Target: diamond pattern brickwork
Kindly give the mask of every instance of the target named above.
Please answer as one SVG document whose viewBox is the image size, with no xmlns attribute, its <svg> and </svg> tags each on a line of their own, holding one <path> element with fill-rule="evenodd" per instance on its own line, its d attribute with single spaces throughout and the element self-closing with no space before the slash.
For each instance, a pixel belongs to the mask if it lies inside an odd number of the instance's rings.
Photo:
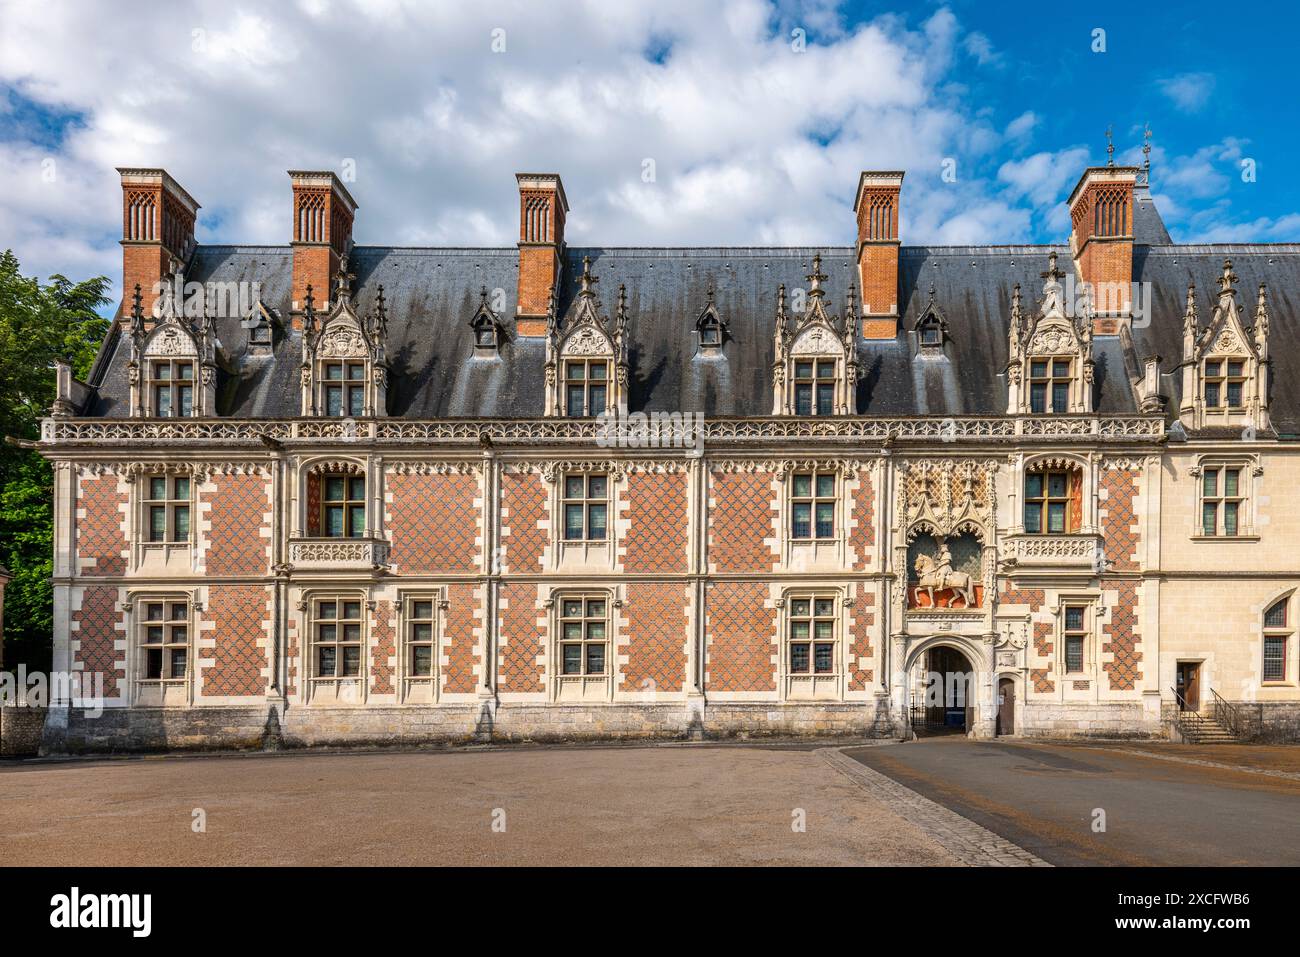
<svg viewBox="0 0 1300 957">
<path fill-rule="evenodd" d="M 1102 652 L 1112 654 L 1112 660 L 1103 663 L 1103 669 L 1108 675 L 1110 690 L 1134 690 L 1142 677 L 1141 666 L 1143 655 L 1138 649 L 1137 597 L 1138 583 L 1129 579 L 1103 584 L 1109 600 L 1110 610 L 1109 620 L 1103 627 Z"/>
<path fill-rule="evenodd" d="M 80 643 L 75 657 L 84 672 L 103 674 L 104 697 L 111 698 L 118 696 L 120 684 L 125 682 L 125 652 L 115 648 L 115 643 L 125 640 L 125 633 L 119 629 L 123 621 L 123 614 L 119 608 L 119 591 L 116 586 L 94 585 L 84 588 L 80 609 L 72 613 L 72 640 Z"/>
<path fill-rule="evenodd" d="M 372 656 L 371 671 L 372 691 L 376 694 L 391 694 L 395 692 L 395 674 L 394 663 L 396 655 L 395 607 L 393 601 L 379 600 L 375 604 L 372 621 Z"/>
<path fill-rule="evenodd" d="M 630 521 L 625 541 L 624 570 L 630 572 L 684 572 L 687 565 L 688 531 L 688 477 L 685 473 L 661 474 L 636 472 L 628 475 L 622 517 Z"/>
<path fill-rule="evenodd" d="M 853 624 L 850 637 L 849 691 L 860 691 L 868 689 L 873 681 L 873 669 L 860 666 L 863 659 L 870 660 L 873 654 L 870 632 L 875 620 L 874 610 L 875 594 L 870 592 L 860 593 L 853 609 Z"/>
<path fill-rule="evenodd" d="M 1104 540 L 1104 548 L 1109 571 L 1133 571 L 1138 569 L 1137 552 L 1140 535 L 1140 527 L 1134 510 L 1139 481 L 1139 472 L 1134 469 L 1116 469 L 1106 468 L 1101 471 L 1100 485 L 1104 494 L 1100 504 L 1100 516 Z"/>
<path fill-rule="evenodd" d="M 480 664 L 479 642 L 475 631 L 481 627 L 481 612 L 476 595 L 476 586 L 470 583 L 457 583 L 449 586 L 444 639 L 443 690 L 448 693 L 473 693 L 477 686 L 477 670 Z"/>
<path fill-rule="evenodd" d="M 776 689 L 776 609 L 768 606 L 768 586 L 764 582 L 724 581 L 711 584 L 708 593 L 708 645 L 706 685 L 709 690 L 724 692 L 770 692 Z"/>
<path fill-rule="evenodd" d="M 524 474 L 506 474 L 501 476 L 503 571 L 519 573 L 537 572 L 541 569 L 548 533 L 542 526 L 547 514 L 547 488 L 539 474 L 528 473 Z"/>
<path fill-rule="evenodd" d="M 480 515 L 474 501 L 479 495 L 479 478 L 472 474 L 422 475 L 389 473 L 387 480 L 392 502 L 388 505 L 388 530 L 391 543 L 389 554 L 397 575 L 435 574 L 445 572 L 471 572 L 477 570 L 481 561 L 479 534 Z"/>
<path fill-rule="evenodd" d="M 269 554 L 270 544 L 268 516 L 270 509 L 270 482 L 262 475 L 224 475 L 213 477 L 213 490 L 200 493 L 200 512 L 209 522 L 205 571 L 212 575 L 251 575 L 265 573 L 270 560 Z"/>
<path fill-rule="evenodd" d="M 620 645 L 620 652 L 627 656 L 620 690 L 638 692 L 677 692 L 682 689 L 686 667 L 687 619 L 688 586 L 678 583 L 628 583 L 624 610 L 627 640 Z"/>
<path fill-rule="evenodd" d="M 128 543 L 125 526 L 128 495 L 118 491 L 118 479 L 114 474 L 81 478 L 79 507 L 84 513 L 77 519 L 77 555 L 80 560 L 81 574 L 88 576 L 112 576 L 124 574 L 127 566 Z"/>
<path fill-rule="evenodd" d="M 262 585 L 211 585 L 208 590 L 208 601 L 201 615 L 214 626 L 201 633 L 203 637 L 215 639 L 215 646 L 200 649 L 201 693 L 206 696 L 244 696 L 264 694 L 266 689 L 262 670 L 267 667 L 265 641 L 270 623 L 268 615 L 268 590 Z"/>
<path fill-rule="evenodd" d="M 713 472 L 711 476 L 711 496 L 713 503 L 709 516 L 709 549 L 710 563 L 716 570 L 729 572 L 750 571 L 771 571 L 778 561 L 772 543 L 778 513 L 772 486 L 772 475 L 768 473 L 729 473 Z"/>
<path fill-rule="evenodd" d="M 870 475 L 864 471 L 859 474 L 859 485 L 852 495 L 851 517 L 855 523 L 849 534 L 848 541 L 849 550 L 854 570 L 861 571 L 868 569 L 875 541 L 874 514 L 874 491 Z"/>
<path fill-rule="evenodd" d="M 508 582 L 502 585 L 500 593 L 499 617 L 500 623 L 498 676 L 499 690 L 504 692 L 539 693 L 545 690 L 543 679 L 547 636 L 539 622 L 546 614 L 536 607 L 537 585 L 529 583 Z"/>
</svg>

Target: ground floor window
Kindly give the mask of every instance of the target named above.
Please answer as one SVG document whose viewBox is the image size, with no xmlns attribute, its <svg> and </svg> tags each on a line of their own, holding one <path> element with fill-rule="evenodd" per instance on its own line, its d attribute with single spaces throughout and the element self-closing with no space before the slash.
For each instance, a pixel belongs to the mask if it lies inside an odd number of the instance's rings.
<svg viewBox="0 0 1300 957">
<path fill-rule="evenodd" d="M 788 669 L 790 674 L 833 674 L 835 670 L 835 602 L 834 596 L 806 596 L 791 598 L 787 641 Z"/>
<path fill-rule="evenodd" d="M 606 675 L 608 628 L 608 600 L 603 596 L 565 596 L 560 600 L 560 662 L 562 675 Z"/>
<path fill-rule="evenodd" d="M 1267 682 L 1284 682 L 1287 677 L 1287 653 L 1291 635 L 1289 610 L 1290 596 L 1276 602 L 1265 611 L 1263 623 L 1264 627 L 1262 673 L 1262 681 Z"/>
<path fill-rule="evenodd" d="M 361 601 L 357 599 L 331 598 L 315 600 L 314 605 L 314 618 L 312 626 L 314 673 L 317 678 L 346 678 L 359 677 L 361 673 L 362 643 Z"/>
<path fill-rule="evenodd" d="M 434 675 L 435 659 L 435 605 L 432 598 L 413 598 L 408 601 L 407 642 L 407 663 L 408 675 L 413 678 L 430 678 Z"/>
<path fill-rule="evenodd" d="M 140 603 L 140 617 L 138 638 L 141 654 L 140 680 L 152 684 L 184 684 L 188 675 L 189 653 L 189 605 L 187 600 L 159 599 L 146 599 Z"/>
<path fill-rule="evenodd" d="M 1065 609 L 1064 623 L 1065 669 L 1067 673 L 1080 673 L 1084 671 L 1085 650 L 1087 633 L 1085 629 L 1086 615 L 1086 607 L 1082 605 L 1067 605 Z"/>
</svg>

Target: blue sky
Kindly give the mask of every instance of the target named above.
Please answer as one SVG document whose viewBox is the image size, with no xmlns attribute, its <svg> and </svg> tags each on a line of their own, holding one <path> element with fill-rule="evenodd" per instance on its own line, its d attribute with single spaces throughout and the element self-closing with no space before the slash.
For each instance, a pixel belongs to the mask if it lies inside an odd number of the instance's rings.
<svg viewBox="0 0 1300 957">
<path fill-rule="evenodd" d="M 28 272 L 119 276 L 120 193 L 114 166 L 165 166 L 201 202 L 200 242 L 285 243 L 289 234 L 288 168 L 321 168 L 345 173 L 360 205 L 356 241 L 408 245 L 508 245 L 517 235 L 514 171 L 555 169 L 563 175 L 571 207 L 568 240 L 591 245 L 847 244 L 853 237 L 852 198 L 859 169 L 906 169 L 902 233 L 907 243 L 998 243 L 1062 240 L 1069 230 L 1063 201 L 1085 165 L 1105 163 L 1105 129 L 1113 127 L 1117 163 L 1140 163 L 1143 124 L 1154 130 L 1152 191 L 1176 241 L 1300 241 L 1300 194 L 1291 171 L 1299 134 L 1289 107 L 1297 12 L 1255 4 L 1227 18 L 1222 4 L 1184 3 L 1166 24 L 1160 5 L 920 4 L 564 0 L 435 5 L 397 0 L 308 0 L 270 5 L 188 0 L 159 4 L 37 4 L 0 0 L 0 217 L 0 246 L 13 246 Z"/>
</svg>

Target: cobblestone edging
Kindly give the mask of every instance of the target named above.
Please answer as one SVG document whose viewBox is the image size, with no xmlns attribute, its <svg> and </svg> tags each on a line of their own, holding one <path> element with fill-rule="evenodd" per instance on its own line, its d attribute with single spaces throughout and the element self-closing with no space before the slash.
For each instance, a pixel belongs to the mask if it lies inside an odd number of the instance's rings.
<svg viewBox="0 0 1300 957">
<path fill-rule="evenodd" d="M 1292 772 L 1266 768 L 1259 768 L 1213 761 L 1185 756 L 1159 753 L 1145 750 L 1125 748 L 1098 749 L 1144 757 L 1149 757 L 1164 761 L 1211 768 L 1255 774 L 1291 780 L 1300 780 L 1300 772 Z"/>
<path fill-rule="evenodd" d="M 882 803 L 919 828 L 966 866 L 1052 866 L 1047 862 L 964 817 L 928 799 L 882 774 L 845 755 L 841 748 L 825 748 L 818 751 L 830 764 Z"/>
</svg>

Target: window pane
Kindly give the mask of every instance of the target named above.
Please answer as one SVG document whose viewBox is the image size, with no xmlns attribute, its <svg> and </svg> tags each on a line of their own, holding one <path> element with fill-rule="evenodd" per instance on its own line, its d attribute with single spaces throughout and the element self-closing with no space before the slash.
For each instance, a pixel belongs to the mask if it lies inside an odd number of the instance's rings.
<svg viewBox="0 0 1300 957">
<path fill-rule="evenodd" d="M 155 477 L 150 479 L 149 492 L 149 498 L 155 500 L 161 500 L 166 499 L 166 479 L 162 477 Z"/>
<path fill-rule="evenodd" d="M 606 403 L 606 387 L 603 385 L 591 385 L 589 388 L 589 402 L 588 415 L 597 415 L 605 411 Z"/>
<path fill-rule="evenodd" d="M 342 388 L 334 386 L 328 386 L 325 391 L 325 414 L 329 416 L 338 416 L 342 414 Z"/>
<path fill-rule="evenodd" d="M 793 621 L 791 624 L 791 635 L 793 639 L 800 640 L 807 640 L 809 636 L 810 623 L 807 621 Z"/>
<path fill-rule="evenodd" d="M 581 622 L 565 622 L 563 628 L 563 638 L 566 640 L 581 640 L 583 632 Z"/>
<path fill-rule="evenodd" d="M 603 541 L 606 537 L 606 518 L 607 506 L 603 504 L 592 504 L 588 508 L 589 539 L 595 541 Z"/>
<path fill-rule="evenodd" d="M 360 630 L 360 623 L 347 623 L 343 627 L 343 640 L 346 642 L 359 642 L 361 637 Z"/>
<path fill-rule="evenodd" d="M 412 617 L 420 619 L 427 619 L 432 618 L 432 601 L 418 600 L 412 603 Z"/>
<path fill-rule="evenodd" d="M 1243 363 L 1239 361 L 1230 361 L 1227 365 L 1227 374 L 1230 376 L 1241 376 L 1243 371 Z"/>
<path fill-rule="evenodd" d="M 1282 599 L 1269 608 L 1265 614 L 1264 623 L 1266 627 L 1285 627 L 1287 624 L 1287 599 Z"/>
<path fill-rule="evenodd" d="M 1227 402 L 1228 406 L 1236 408 L 1242 406 L 1243 402 L 1242 397 L 1243 391 L 1241 382 L 1229 382 L 1227 385 Z"/>
<path fill-rule="evenodd" d="M 835 373 L 835 362 L 832 360 L 821 360 L 817 362 L 817 373 L 818 377 L 825 378 L 834 377 Z"/>
<path fill-rule="evenodd" d="M 796 538 L 811 538 L 811 504 L 807 502 L 800 502 L 793 505 L 792 526 L 792 535 Z"/>
<path fill-rule="evenodd" d="M 173 490 L 173 499 L 182 500 L 188 499 L 190 492 L 190 481 L 188 477 L 178 477 L 174 479 Z"/>
<path fill-rule="evenodd" d="M 833 622 L 829 621 L 817 621 L 815 624 L 815 637 L 820 640 L 829 640 L 833 638 Z"/>
<path fill-rule="evenodd" d="M 796 367 L 795 374 L 797 378 L 811 378 L 813 373 L 813 364 L 810 362 L 797 362 Z"/>
<path fill-rule="evenodd" d="M 183 505 L 174 507 L 174 535 L 173 540 L 177 542 L 184 542 L 188 540 L 190 529 L 190 514 L 188 505 Z"/>
<path fill-rule="evenodd" d="M 348 480 L 349 498 L 355 501 L 363 500 L 365 497 L 365 481 L 363 477 L 355 477 Z"/>
<path fill-rule="evenodd" d="M 1037 533 L 1041 532 L 1041 506 L 1037 504 L 1027 504 L 1025 508 L 1025 516 L 1024 525 L 1027 533 Z"/>
<path fill-rule="evenodd" d="M 1074 631 L 1083 629 L 1084 614 L 1084 610 L 1082 606 L 1066 606 L 1065 626 L 1067 630 Z"/>
<path fill-rule="evenodd" d="M 334 619 L 336 616 L 336 604 L 333 602 L 321 602 L 318 606 L 318 613 L 317 617 L 321 619 Z"/>
<path fill-rule="evenodd" d="M 603 621 L 588 622 L 587 629 L 587 638 L 590 640 L 599 640 L 603 641 L 605 637 L 605 626 Z"/>
<path fill-rule="evenodd" d="M 364 407 L 364 389 L 357 387 L 353 387 L 348 390 L 348 414 L 351 416 L 362 416 Z"/>
<path fill-rule="evenodd" d="M 586 674 L 603 674 L 605 669 L 604 666 L 604 654 L 605 650 L 603 644 L 590 644 L 586 646 L 586 655 L 587 661 Z"/>
<path fill-rule="evenodd" d="M 587 617 L 603 617 L 605 613 L 605 599 L 591 599 L 587 601 L 586 612 Z"/>
<path fill-rule="evenodd" d="M 1067 360 L 1055 360 L 1053 363 L 1053 373 L 1054 377 L 1069 377 L 1070 373 L 1070 362 Z"/>
<path fill-rule="evenodd" d="M 1203 504 L 1202 527 L 1202 533 L 1205 535 L 1215 535 L 1217 531 L 1217 503 L 1208 502 Z"/>
<path fill-rule="evenodd" d="M 589 367 L 589 378 L 592 380 L 598 380 L 602 381 L 607 379 L 607 366 L 603 363 L 593 364 Z"/>
<path fill-rule="evenodd" d="M 318 666 L 317 675 L 324 677 L 333 677 L 335 674 L 336 656 L 334 647 L 322 647 L 318 649 Z"/>
<path fill-rule="evenodd" d="M 582 612 L 582 604 L 580 600 L 565 600 L 563 604 L 563 615 L 566 617 L 574 617 L 581 616 Z"/>
<path fill-rule="evenodd" d="M 187 649 L 171 649 L 171 667 L 169 677 L 175 679 L 182 679 L 185 677 L 187 657 Z"/>
<path fill-rule="evenodd" d="M 180 397 L 180 409 L 179 414 L 186 417 L 190 416 L 192 412 L 192 386 L 183 386 L 179 387 Z"/>
<path fill-rule="evenodd" d="M 822 415 L 829 415 L 833 413 L 833 384 L 823 383 L 819 383 L 817 387 L 817 414 Z"/>
<path fill-rule="evenodd" d="M 325 511 L 325 534 L 330 537 L 342 537 L 344 533 L 344 510 L 342 506 L 328 506 Z"/>
<path fill-rule="evenodd" d="M 815 614 L 818 616 L 831 616 L 833 613 L 833 606 L 834 604 L 832 599 L 817 599 L 815 603 Z"/>
<path fill-rule="evenodd" d="M 792 644 L 790 647 L 790 668 L 793 673 L 807 673 L 809 669 L 809 645 L 805 644 Z"/>
<path fill-rule="evenodd" d="M 426 677 L 432 674 L 432 648 L 428 646 L 418 646 L 413 648 L 412 669 L 412 675 L 418 677 Z"/>
<path fill-rule="evenodd" d="M 1219 376 L 1222 364 L 1218 361 L 1207 361 L 1205 364 L 1205 375 L 1208 377 Z"/>
<path fill-rule="evenodd" d="M 411 637 L 412 642 L 431 642 L 432 638 L 432 627 L 430 623 L 426 622 L 412 624 Z"/>
<path fill-rule="evenodd" d="M 1043 478 L 1041 474 L 1031 473 L 1026 476 L 1025 483 L 1025 494 L 1027 499 L 1042 498 Z"/>
<path fill-rule="evenodd" d="M 1054 382 L 1052 393 L 1052 411 L 1060 413 L 1067 412 L 1069 408 L 1069 401 L 1068 394 L 1069 384 L 1066 382 Z"/>
<path fill-rule="evenodd" d="M 594 475 L 588 477 L 588 498 L 597 499 L 606 497 L 607 492 L 607 477 L 603 475 Z"/>
<path fill-rule="evenodd" d="M 1046 377 L 1048 365 L 1046 361 L 1033 361 L 1031 364 L 1031 377 L 1036 378 L 1041 378 Z"/>
<path fill-rule="evenodd" d="M 337 634 L 337 626 L 333 624 L 321 624 L 318 629 L 318 640 L 322 642 L 335 642 Z"/>
<path fill-rule="evenodd" d="M 808 474 L 796 474 L 793 478 L 793 493 L 795 497 L 807 497 L 811 496 L 812 484 L 812 476 Z"/>
<path fill-rule="evenodd" d="M 149 534 L 151 542 L 166 542 L 166 506 L 151 506 L 149 510 L 149 519 L 150 527 Z"/>
<path fill-rule="evenodd" d="M 1210 407 L 1218 407 L 1220 404 L 1220 383 L 1207 383 L 1205 387 L 1206 404 Z"/>
<path fill-rule="evenodd" d="M 350 507 L 349 511 L 350 522 L 349 531 L 349 537 L 363 537 L 365 533 L 365 511 L 363 507 Z"/>
<path fill-rule="evenodd" d="M 796 599 L 791 601 L 791 613 L 795 616 L 808 616 L 810 607 L 810 599 Z"/>
<path fill-rule="evenodd" d="M 579 504 L 566 504 L 565 509 L 565 540 L 580 540 L 584 539 L 583 514 L 583 506 Z"/>
<path fill-rule="evenodd" d="M 578 644 L 563 645 L 563 673 L 567 675 L 581 673 L 582 650 L 582 646 Z"/>
<path fill-rule="evenodd" d="M 816 478 L 816 491 L 817 497 L 826 498 L 833 497 L 835 493 L 835 479 L 833 475 L 818 475 Z"/>
<path fill-rule="evenodd" d="M 162 677 L 162 651 L 158 649 L 146 651 L 145 662 L 145 679 L 158 679 Z"/>
<path fill-rule="evenodd" d="M 344 495 L 345 483 L 343 477 L 327 477 L 325 484 L 325 499 L 333 501 L 340 501 L 344 499 Z"/>
<path fill-rule="evenodd" d="M 1238 532 L 1238 518 L 1239 502 L 1224 502 L 1224 531 L 1225 535 L 1236 535 Z"/>
<path fill-rule="evenodd" d="M 1238 496 L 1239 470 L 1235 469 L 1229 469 L 1225 471 L 1224 480 L 1224 495 L 1231 497 Z"/>
<path fill-rule="evenodd" d="M 812 414 L 812 389 L 810 385 L 796 385 L 795 390 L 795 414 L 800 415 L 808 415 Z"/>
<path fill-rule="evenodd" d="M 360 648 L 356 646 L 344 646 L 342 650 L 343 652 L 343 667 L 342 676 L 353 677 L 360 675 Z"/>
<path fill-rule="evenodd" d="M 348 601 L 343 603 L 343 613 L 342 617 L 346 619 L 360 619 L 360 602 L 356 601 Z"/>
<path fill-rule="evenodd" d="M 585 368 L 584 364 L 580 362 L 567 364 L 566 378 L 570 380 L 582 380 L 585 376 Z"/>
<path fill-rule="evenodd" d="M 834 504 L 818 502 L 816 508 L 816 537 L 824 539 L 834 537 Z"/>
<path fill-rule="evenodd" d="M 1068 672 L 1081 672 L 1083 668 L 1083 638 L 1072 636 L 1066 639 L 1066 668 Z"/>
<path fill-rule="evenodd" d="M 170 388 L 160 388 L 156 390 L 156 410 L 158 415 L 162 417 L 166 417 L 171 415 L 171 392 Z"/>
<path fill-rule="evenodd" d="M 156 363 L 154 369 L 154 378 L 161 380 L 166 380 L 170 379 L 171 371 L 170 367 L 168 363 Z"/>
<path fill-rule="evenodd" d="M 819 643 L 815 645 L 814 672 L 822 674 L 833 672 L 833 645 L 826 643 Z"/>
<path fill-rule="evenodd" d="M 584 488 L 582 476 L 569 476 L 565 478 L 565 498 L 572 499 L 582 498 Z"/>
<path fill-rule="evenodd" d="M 578 385 L 570 385 L 567 387 L 566 408 L 566 415 L 573 417 L 581 417 L 584 413 L 584 391 L 582 386 Z"/>
<path fill-rule="evenodd" d="M 330 363 L 325 366 L 325 380 L 341 380 L 343 376 L 342 364 L 338 363 Z"/>
<path fill-rule="evenodd" d="M 1064 533 L 1066 525 L 1066 508 L 1065 503 L 1054 502 L 1048 504 L 1048 530 L 1052 533 Z"/>
<path fill-rule="evenodd" d="M 171 620 L 184 620 L 187 616 L 187 605 L 183 603 L 177 603 L 172 605 L 170 614 Z"/>
<path fill-rule="evenodd" d="M 1218 478 L 1218 469 L 1207 469 L 1203 474 L 1203 495 L 1207 497 L 1217 496 Z"/>
<path fill-rule="evenodd" d="M 146 606 L 146 619 L 152 621 L 159 621 L 163 620 L 163 612 L 164 606 L 160 603 L 151 603 Z"/>
<path fill-rule="evenodd" d="M 1030 407 L 1031 413 L 1039 414 L 1046 412 L 1046 385 L 1042 383 L 1035 383 L 1031 385 L 1030 394 Z"/>
<path fill-rule="evenodd" d="M 146 627 L 145 640 L 146 644 L 161 644 L 163 639 L 163 627 L 155 626 Z"/>
<path fill-rule="evenodd" d="M 1056 473 L 1048 475 L 1048 494 L 1052 497 L 1064 497 L 1067 493 L 1067 482 L 1065 474 Z"/>
<path fill-rule="evenodd" d="M 1286 639 L 1281 637 L 1265 637 L 1264 642 L 1263 667 L 1263 681 L 1280 681 L 1285 679 L 1285 647 Z"/>
</svg>

